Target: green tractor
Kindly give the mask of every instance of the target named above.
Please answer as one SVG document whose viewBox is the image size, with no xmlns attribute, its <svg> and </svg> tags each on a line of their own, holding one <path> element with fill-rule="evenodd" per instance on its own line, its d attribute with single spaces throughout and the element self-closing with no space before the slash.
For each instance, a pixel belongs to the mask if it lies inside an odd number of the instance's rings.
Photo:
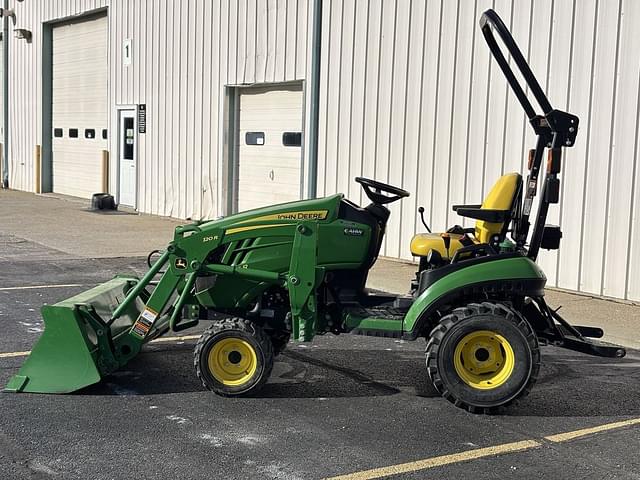
<svg viewBox="0 0 640 480">
<path fill-rule="evenodd" d="M 443 233 L 418 233 L 411 242 L 411 252 L 420 262 L 408 295 L 394 295 L 365 289 L 368 273 L 378 257 L 390 212 L 387 205 L 410 195 L 406 190 L 362 177 L 355 178 L 372 203 L 362 208 L 340 194 L 247 211 L 216 220 L 177 227 L 172 241 L 142 278 L 120 277 L 64 301 L 42 308 L 46 329 L 19 373 L 9 381 L 6 390 L 17 392 L 67 393 L 93 384 L 129 362 L 147 342 L 170 331 L 177 332 L 194 326 L 202 319 L 214 320 L 195 345 L 195 371 L 205 387 L 225 397 L 256 393 L 267 382 L 276 357 L 290 341 L 310 341 L 319 333 L 348 333 L 415 340 L 426 338 L 426 370 L 438 392 L 456 405 L 473 412 L 487 412 L 506 405 L 527 394 L 535 383 L 540 367 L 540 344 L 551 344 L 589 354 L 610 357 L 624 357 L 625 349 L 594 340 L 604 335 L 600 328 L 572 326 L 544 302 L 545 276 L 536 263 L 540 248 L 557 250 L 562 235 L 558 226 L 544 225 L 549 205 L 559 201 L 562 148 L 574 146 L 578 125 L 578 117 L 552 108 L 508 30 L 494 11 L 487 10 L 479 22 L 488 45 L 523 108 L 537 136 L 536 147 L 530 151 L 526 183 L 518 172 L 501 176 L 482 204 L 453 206 L 458 215 L 476 220 L 475 228 L 454 227 Z M 497 32 L 544 114 L 537 115 L 493 34 Z M 530 217 L 539 182 L 542 186 L 537 213 L 529 236 Z M 549 149 L 544 177 L 540 179 L 544 150 Z"/>
</svg>

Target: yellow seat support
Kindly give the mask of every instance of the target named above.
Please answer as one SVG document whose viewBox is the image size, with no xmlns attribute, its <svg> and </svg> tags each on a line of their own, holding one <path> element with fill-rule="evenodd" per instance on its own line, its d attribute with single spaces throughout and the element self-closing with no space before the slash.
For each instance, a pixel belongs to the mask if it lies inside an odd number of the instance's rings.
<svg viewBox="0 0 640 480">
<path fill-rule="evenodd" d="M 411 241 L 410 247 L 412 255 L 417 256 L 426 256 L 430 250 L 438 251 L 443 258 L 448 259 L 452 257 L 457 250 L 463 246 L 460 240 L 464 235 L 447 234 L 451 239 L 448 252 L 445 247 L 445 243 L 441 233 L 422 233 L 414 236 Z"/>
</svg>

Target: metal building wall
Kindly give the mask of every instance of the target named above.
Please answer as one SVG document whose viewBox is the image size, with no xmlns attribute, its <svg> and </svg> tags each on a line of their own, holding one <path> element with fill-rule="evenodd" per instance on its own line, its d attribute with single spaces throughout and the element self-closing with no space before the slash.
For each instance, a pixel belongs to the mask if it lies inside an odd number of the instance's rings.
<svg viewBox="0 0 640 480">
<path fill-rule="evenodd" d="M 34 147 L 42 142 L 42 23 L 90 13 L 104 7 L 109 7 L 110 67 L 109 90 L 111 115 L 110 130 L 110 191 L 115 192 L 117 177 L 117 144 L 113 140 L 117 127 L 117 106 L 147 104 L 147 133 L 139 136 L 138 167 L 138 209 L 142 212 L 184 218 L 212 218 L 223 212 L 225 180 L 221 177 L 226 127 L 223 123 L 225 102 L 225 85 L 283 82 L 304 79 L 309 68 L 307 29 L 311 13 L 305 0 L 40 0 L 15 3 L 18 27 L 33 31 L 32 43 L 11 39 L 11 145 L 10 184 L 12 188 L 34 192 Z M 133 62 L 127 66 L 122 63 L 122 41 L 127 38 L 132 40 Z"/>
<path fill-rule="evenodd" d="M 309 13 L 306 0 L 111 0 L 111 37 L 112 89 L 115 105 L 147 103 L 147 133 L 139 135 L 138 205 L 139 211 L 182 218 L 212 218 L 223 212 L 223 193 L 227 180 L 222 175 L 226 126 L 224 125 L 225 85 L 283 82 L 303 79 L 308 68 L 307 28 Z M 131 38 L 133 43 L 133 61 L 131 66 L 122 66 L 121 47 L 124 38 Z M 114 115 L 111 128 L 115 133 L 116 119 Z"/>
<path fill-rule="evenodd" d="M 485 9 L 493 7 L 510 27 L 555 107 L 577 114 L 582 121 L 576 148 L 568 149 L 564 164 L 561 205 L 552 207 L 548 223 L 561 223 L 564 235 L 560 252 L 542 252 L 540 261 L 552 285 L 599 295 L 640 300 L 640 161 L 638 155 L 640 51 L 640 2 L 629 0 L 357 0 L 324 3 L 319 182 L 320 194 L 342 191 L 358 201 L 362 196 L 352 177 L 362 174 L 409 189 L 414 195 L 394 205 L 383 255 L 410 259 L 409 242 L 414 232 L 423 230 L 415 214 L 418 205 L 426 206 L 428 223 L 438 231 L 461 221 L 450 209 L 451 204 L 479 202 L 500 174 L 524 169 L 526 152 L 533 144 L 533 137 L 524 115 L 494 62 L 490 61 L 488 50 L 478 28 L 478 18 Z"/>
<path fill-rule="evenodd" d="M 440 230 L 459 220 L 450 210 L 450 204 L 479 201 L 500 173 L 523 169 L 525 153 L 533 139 L 520 110 L 489 54 L 476 26 L 479 15 L 488 7 L 495 8 L 510 26 L 555 106 L 579 114 L 582 124 L 576 147 L 568 151 L 564 167 L 562 205 L 552 208 L 549 222 L 560 221 L 565 234 L 560 252 L 543 252 L 541 262 L 553 286 L 640 301 L 640 250 L 638 130 L 640 59 L 637 55 L 640 39 L 633 30 L 640 22 L 640 3 L 632 0 L 337 0 L 324 2 L 318 194 L 344 191 L 352 199 L 361 200 L 361 192 L 351 179 L 360 173 L 409 188 L 415 194 L 394 208 L 384 255 L 409 259 L 408 243 L 414 232 L 422 230 L 415 213 L 418 204 L 427 207 L 429 224 Z M 307 0 L 47 0 L 16 3 L 17 27 L 33 30 L 32 44 L 11 38 L 11 124 L 11 186 L 33 191 L 33 149 L 42 142 L 42 23 L 110 7 L 110 76 L 111 134 L 116 131 L 116 105 L 147 103 L 148 131 L 140 136 L 138 206 L 142 212 L 186 218 L 214 217 L 223 211 L 224 109 L 224 85 L 300 80 L 309 77 L 311 9 Z M 122 66 L 121 49 L 123 38 L 133 39 L 133 65 Z M 116 175 L 116 151 L 112 141 L 112 191 Z"/>
</svg>

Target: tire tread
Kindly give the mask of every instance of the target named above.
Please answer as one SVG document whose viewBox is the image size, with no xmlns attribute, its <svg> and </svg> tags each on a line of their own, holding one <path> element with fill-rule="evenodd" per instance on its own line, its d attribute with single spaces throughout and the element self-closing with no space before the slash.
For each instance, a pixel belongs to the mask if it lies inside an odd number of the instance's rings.
<svg viewBox="0 0 640 480">
<path fill-rule="evenodd" d="M 493 413 L 514 403 L 528 395 L 538 379 L 540 367 L 540 350 L 537 337 L 530 324 L 520 313 L 501 303 L 484 302 L 480 303 L 470 303 L 463 307 L 456 308 L 442 318 L 438 324 L 433 328 L 427 340 L 425 355 L 427 371 L 434 387 L 442 396 L 455 405 L 472 413 Z M 448 331 L 459 322 L 469 317 L 482 314 L 490 314 L 500 316 L 513 323 L 523 334 L 531 350 L 532 360 L 531 373 L 527 382 L 518 395 L 509 401 L 497 407 L 481 407 L 472 405 L 456 397 L 445 387 L 444 382 L 440 374 L 437 362 L 439 346 Z"/>
<path fill-rule="evenodd" d="M 219 395 L 226 397 L 233 397 L 245 395 L 249 395 L 260 390 L 269 378 L 273 368 L 275 354 L 272 343 L 270 339 L 263 329 L 246 319 L 239 317 L 230 317 L 216 321 L 202 333 L 196 345 L 194 352 L 194 364 L 197 376 L 200 380 L 203 386 Z M 259 380 L 252 386 L 248 390 L 241 393 L 231 392 L 221 388 L 209 384 L 203 374 L 200 363 L 200 358 L 204 348 L 209 340 L 216 335 L 225 331 L 235 331 L 240 331 L 253 337 L 259 344 L 264 354 L 264 370 Z"/>
</svg>

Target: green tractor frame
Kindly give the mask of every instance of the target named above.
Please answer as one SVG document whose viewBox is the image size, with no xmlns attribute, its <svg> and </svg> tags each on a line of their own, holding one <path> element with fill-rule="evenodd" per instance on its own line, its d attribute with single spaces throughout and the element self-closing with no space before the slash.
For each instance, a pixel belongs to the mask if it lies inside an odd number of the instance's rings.
<svg viewBox="0 0 640 480">
<path fill-rule="evenodd" d="M 368 272 L 377 259 L 390 213 L 387 205 L 409 195 L 405 190 L 362 177 L 356 178 L 372 203 L 363 208 L 337 194 L 324 198 L 299 201 L 235 214 L 221 219 L 176 227 L 174 238 L 142 278 L 120 276 L 67 300 L 41 308 L 46 329 L 17 375 L 10 380 L 5 390 L 16 392 L 67 393 L 93 384 L 130 362 L 147 342 L 170 331 L 178 332 L 196 325 L 202 319 L 214 320 L 196 344 L 194 360 L 196 372 L 205 387 L 223 396 L 254 394 L 267 382 L 275 358 L 290 341 L 310 341 L 319 333 L 349 333 L 415 340 L 426 338 L 426 370 L 438 392 L 456 405 L 472 412 L 487 412 L 502 407 L 527 394 L 536 381 L 540 366 L 540 344 L 550 344 L 593 355 L 622 358 L 625 349 L 592 339 L 604 335 L 600 328 L 573 326 L 547 305 L 544 298 L 545 275 L 536 263 L 540 248 L 557 249 L 562 235 L 559 227 L 545 224 L 549 205 L 559 202 L 562 149 L 574 145 L 578 128 L 578 117 L 553 109 L 507 28 L 492 9 L 481 16 L 480 27 L 494 57 L 523 108 L 537 136 L 536 147 L 530 151 L 526 182 L 518 172 L 501 177 L 482 204 L 453 206 L 458 215 L 476 220 L 475 228 L 454 227 L 442 233 L 426 233 L 416 234 L 411 243 L 412 254 L 421 260 L 408 295 L 395 295 L 365 289 Z M 515 64 L 543 113 L 537 115 L 510 64 Z M 539 182 L 542 186 L 531 236 L 530 217 Z M 545 149 L 549 152 L 543 179 L 542 164 Z M 504 47 L 500 46 L 493 33 L 497 32 Z"/>
</svg>

